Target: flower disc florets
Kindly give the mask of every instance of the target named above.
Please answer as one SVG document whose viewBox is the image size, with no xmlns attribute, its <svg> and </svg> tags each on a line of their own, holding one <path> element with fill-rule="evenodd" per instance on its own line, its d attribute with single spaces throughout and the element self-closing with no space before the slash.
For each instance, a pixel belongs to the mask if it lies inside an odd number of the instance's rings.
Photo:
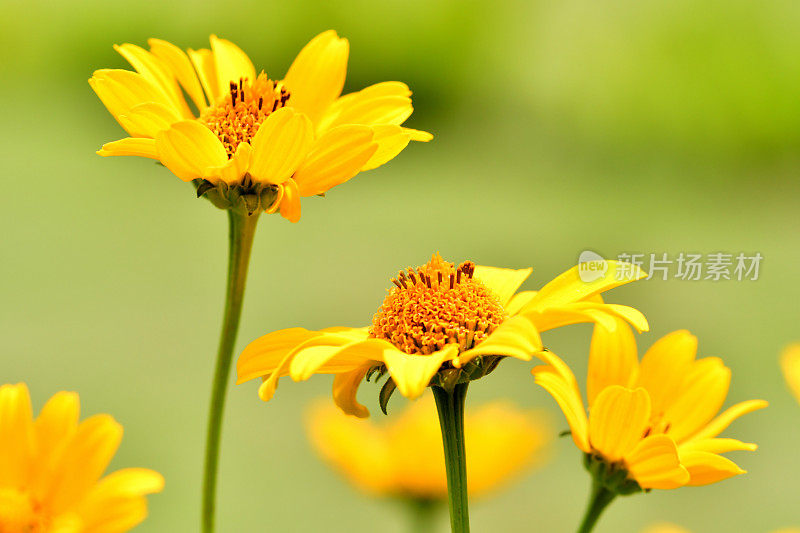
<svg viewBox="0 0 800 533">
<path fill-rule="evenodd" d="M 462 263 L 457 267 L 436 254 L 427 265 L 401 272 L 392 281 L 396 287 L 391 290 L 373 319 L 370 334 L 376 338 L 386 339 L 406 353 L 427 355 L 443 348 L 447 344 L 458 344 L 460 352 L 467 350 L 481 342 L 504 321 L 507 315 L 498 298 L 480 281 L 473 277 L 475 265 L 469 261 Z"/>
</svg>

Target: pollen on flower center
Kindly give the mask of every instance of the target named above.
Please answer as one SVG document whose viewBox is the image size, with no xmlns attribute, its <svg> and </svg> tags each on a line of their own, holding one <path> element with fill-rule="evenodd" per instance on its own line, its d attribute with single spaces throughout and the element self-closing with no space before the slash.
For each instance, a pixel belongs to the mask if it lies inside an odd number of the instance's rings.
<svg viewBox="0 0 800 533">
<path fill-rule="evenodd" d="M 473 277 L 475 265 L 469 261 L 462 263 L 457 267 L 435 254 L 429 263 L 418 268 L 400 272 L 397 278 L 391 279 L 395 286 L 386 297 L 380 309 L 374 316 L 370 330 L 371 336 L 389 341 L 406 353 L 427 355 L 443 348 L 447 344 L 458 344 L 460 351 L 468 350 L 482 341 L 503 322 L 507 315 L 498 298 L 478 280 Z"/>
<path fill-rule="evenodd" d="M 241 78 L 237 83 L 231 81 L 229 93 L 220 98 L 216 105 L 210 107 L 201 114 L 199 120 L 216 134 L 225 148 L 228 158 L 232 157 L 241 142 L 250 142 L 265 119 L 274 111 L 285 106 L 291 95 L 282 84 L 271 80 L 262 72 L 253 83 Z"/>
</svg>

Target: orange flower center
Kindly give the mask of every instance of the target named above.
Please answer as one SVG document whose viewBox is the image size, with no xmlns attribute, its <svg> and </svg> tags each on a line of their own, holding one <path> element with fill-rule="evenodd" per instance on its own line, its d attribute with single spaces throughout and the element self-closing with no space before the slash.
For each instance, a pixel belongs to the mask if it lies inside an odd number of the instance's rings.
<svg viewBox="0 0 800 533">
<path fill-rule="evenodd" d="M 27 493 L 11 488 L 0 488 L 0 532 L 7 533 L 14 533 L 18 532 L 31 533 L 38 533 L 46 531 L 46 520 L 37 512 L 35 504 Z"/>
<path fill-rule="evenodd" d="M 243 142 L 249 143 L 254 136 L 265 119 L 274 111 L 285 106 L 291 95 L 282 84 L 271 80 L 262 72 L 252 84 L 246 79 L 240 79 L 238 84 L 231 82 L 229 94 L 225 95 L 213 106 L 205 110 L 198 119 L 216 134 L 225 148 L 229 159 L 233 156 L 239 144 Z"/>
<path fill-rule="evenodd" d="M 400 272 L 397 278 L 391 279 L 395 286 L 386 297 L 380 309 L 374 316 L 370 332 L 373 337 L 387 340 L 406 353 L 427 355 L 443 348 L 447 344 L 459 344 L 459 351 L 468 350 L 485 339 L 507 316 L 498 298 L 478 280 L 473 278 L 475 266 L 470 260 L 457 266 L 444 260 L 437 254 L 426 265 Z"/>
</svg>

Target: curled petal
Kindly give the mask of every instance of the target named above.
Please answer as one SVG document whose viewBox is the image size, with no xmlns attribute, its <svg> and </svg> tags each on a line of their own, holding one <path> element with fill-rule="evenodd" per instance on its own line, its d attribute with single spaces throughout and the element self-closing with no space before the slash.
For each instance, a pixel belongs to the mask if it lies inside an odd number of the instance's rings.
<svg viewBox="0 0 800 533">
<path fill-rule="evenodd" d="M 676 445 L 672 439 L 664 435 L 654 435 L 641 440 L 638 444 L 625 458 L 629 472 L 641 487 L 645 489 L 672 489 L 688 484 L 690 477 L 689 472 L 680 462 Z"/>
<path fill-rule="evenodd" d="M 444 362 L 452 359 L 458 353 L 458 346 L 454 344 L 448 344 L 444 348 L 429 355 L 415 355 L 404 353 L 393 346 L 384 350 L 382 358 L 388 369 L 391 376 L 401 393 L 409 399 L 414 399 L 421 395 L 441 366 Z"/>
</svg>

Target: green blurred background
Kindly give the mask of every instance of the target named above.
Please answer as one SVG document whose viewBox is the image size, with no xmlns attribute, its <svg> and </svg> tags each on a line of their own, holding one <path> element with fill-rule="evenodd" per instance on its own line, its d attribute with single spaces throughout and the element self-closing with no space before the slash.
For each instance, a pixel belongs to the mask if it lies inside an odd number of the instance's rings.
<svg viewBox="0 0 800 533">
<path fill-rule="evenodd" d="M 722 355 L 735 374 L 728 403 L 761 396 L 772 406 L 737 422 L 726 434 L 761 444 L 757 453 L 730 454 L 750 473 L 717 485 L 625 497 L 611 506 L 598 532 L 635 532 L 655 520 L 672 520 L 699 532 L 760 532 L 800 522 L 796 478 L 800 468 L 800 407 L 785 389 L 776 361 L 781 347 L 798 337 L 798 200 L 800 196 L 800 4 L 792 0 L 713 0 L 477 2 L 272 2 L 198 3 L 186 1 L 55 2 L 3 0 L 0 27 L 3 186 L 0 333 L 3 340 L 0 382 L 29 382 L 37 408 L 58 389 L 79 390 L 85 415 L 110 411 L 127 431 L 113 466 L 148 466 L 165 473 L 167 489 L 150 500 L 151 515 L 140 531 L 195 531 L 198 525 L 201 462 L 209 387 L 222 307 L 226 257 L 226 217 L 163 168 L 139 158 L 100 159 L 93 151 L 124 134 L 85 83 L 95 68 L 127 67 L 111 45 L 160 37 L 184 47 L 203 47 L 212 32 L 236 42 L 268 73 L 280 78 L 304 42 L 331 27 L 352 42 L 347 91 L 392 78 L 406 82 L 415 90 L 415 113 L 408 125 L 436 133 L 432 144 L 414 144 L 389 165 L 363 175 L 321 197 L 305 200 L 300 224 L 263 216 L 256 239 L 238 347 L 271 330 L 291 326 L 366 325 L 398 268 L 422 263 L 437 249 L 447 258 L 507 267 L 536 267 L 525 288 L 535 288 L 575 263 L 582 249 L 613 257 L 622 252 L 760 252 L 764 257 L 758 282 L 645 281 L 615 290 L 609 300 L 637 306 L 650 318 L 653 332 L 640 337 L 643 348 L 668 331 L 687 327 L 699 336 L 701 355 Z M 219 531 L 407 531 L 406 517 L 397 505 L 359 494 L 319 462 L 304 439 L 303 414 L 311 399 L 329 394 L 331 378 L 319 375 L 303 385 L 284 381 L 271 404 L 258 401 L 255 382 L 231 388 L 224 434 L 218 517 Z M 590 482 L 569 439 L 561 439 L 554 462 L 511 488 L 473 505 L 473 531 L 574 531 Z M 550 397 L 534 385 L 527 365 L 511 360 L 471 389 L 470 403 L 506 396 L 525 407 L 547 407 L 566 428 Z M 584 374 L 590 327 L 578 326 L 547 334 L 546 342 Z M 367 383 L 359 396 L 375 413 L 377 389 Z"/>
</svg>

